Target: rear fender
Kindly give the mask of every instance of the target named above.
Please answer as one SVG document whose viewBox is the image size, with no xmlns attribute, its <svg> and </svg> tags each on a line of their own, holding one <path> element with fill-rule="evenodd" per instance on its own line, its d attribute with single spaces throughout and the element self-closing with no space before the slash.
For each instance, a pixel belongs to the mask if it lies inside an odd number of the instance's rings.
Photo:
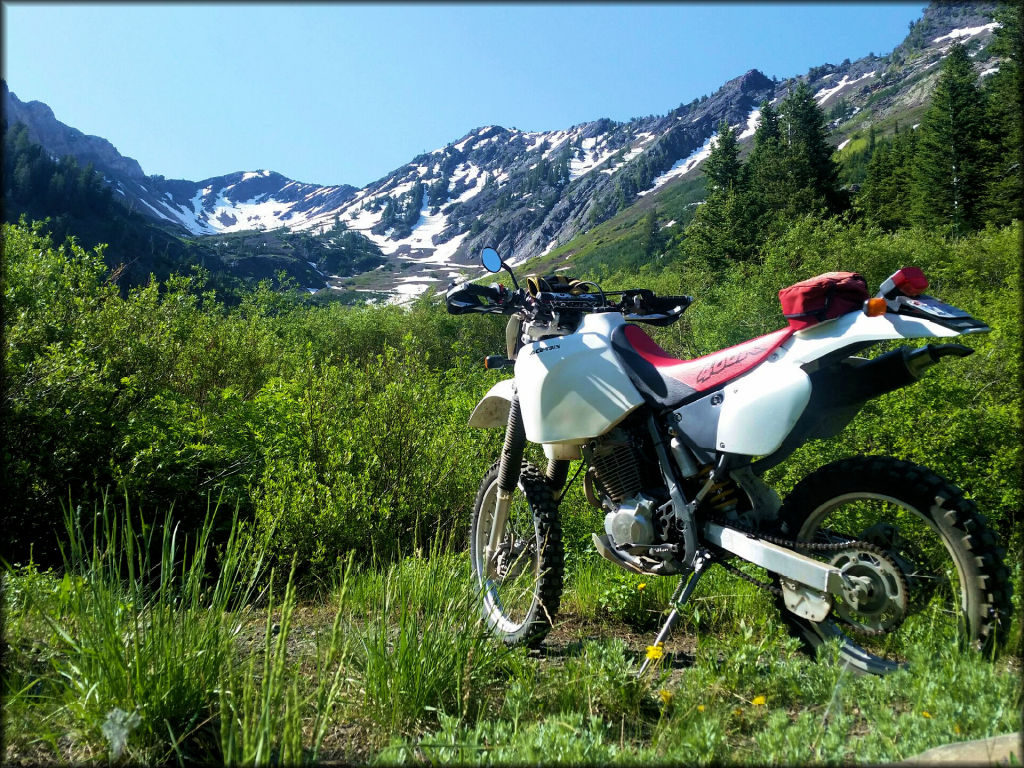
<svg viewBox="0 0 1024 768">
<path fill-rule="evenodd" d="M 508 422 L 508 416 L 511 404 L 515 394 L 515 378 L 508 378 L 496 383 L 479 402 L 468 420 L 468 426 L 479 428 L 506 427 Z"/>
<path fill-rule="evenodd" d="M 916 338 L 948 338 L 961 335 L 961 331 L 949 328 L 921 317 L 910 317 L 893 313 L 872 317 L 858 311 L 798 331 L 789 339 L 770 357 L 769 361 L 782 360 L 792 365 L 802 366 L 836 352 L 850 348 L 861 349 L 881 341 Z"/>
</svg>

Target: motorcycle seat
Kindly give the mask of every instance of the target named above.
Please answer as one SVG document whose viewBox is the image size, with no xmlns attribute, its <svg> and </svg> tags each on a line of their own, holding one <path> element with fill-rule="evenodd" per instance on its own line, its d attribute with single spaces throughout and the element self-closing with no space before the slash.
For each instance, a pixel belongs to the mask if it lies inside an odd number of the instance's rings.
<svg viewBox="0 0 1024 768">
<path fill-rule="evenodd" d="M 615 330 L 611 339 L 613 348 L 624 365 L 631 380 L 648 403 L 659 408 L 675 408 L 689 400 L 720 387 L 749 371 L 768 358 L 770 354 L 791 337 L 795 330 L 788 327 L 691 360 L 683 360 L 673 357 L 663 349 L 638 326 L 626 323 Z"/>
</svg>

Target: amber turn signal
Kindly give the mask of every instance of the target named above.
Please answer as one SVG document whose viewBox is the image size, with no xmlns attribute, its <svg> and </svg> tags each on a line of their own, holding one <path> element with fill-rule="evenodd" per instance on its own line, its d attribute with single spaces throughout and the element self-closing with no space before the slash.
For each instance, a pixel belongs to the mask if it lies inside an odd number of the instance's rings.
<svg viewBox="0 0 1024 768">
<path fill-rule="evenodd" d="M 484 367 L 489 370 L 494 370 L 503 368 L 513 364 L 512 361 L 504 357 L 496 355 L 486 356 L 484 362 Z"/>
<path fill-rule="evenodd" d="M 887 303 L 884 298 L 876 297 L 866 300 L 864 307 L 864 313 L 868 316 L 873 317 L 883 315 L 887 312 Z"/>
</svg>

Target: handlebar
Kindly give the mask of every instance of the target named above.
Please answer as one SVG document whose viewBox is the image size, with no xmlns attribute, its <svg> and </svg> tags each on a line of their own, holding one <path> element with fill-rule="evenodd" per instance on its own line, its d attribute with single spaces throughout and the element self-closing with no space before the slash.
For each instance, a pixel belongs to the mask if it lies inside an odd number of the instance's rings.
<svg viewBox="0 0 1024 768">
<path fill-rule="evenodd" d="M 617 302 L 611 302 L 604 293 L 568 293 L 539 291 L 534 297 L 522 290 L 509 291 L 502 285 L 484 286 L 468 283 L 448 288 L 445 299 L 448 312 L 452 314 L 476 313 L 499 314 L 514 314 L 525 311 L 540 315 L 549 312 L 621 312 L 626 319 L 656 325 L 667 325 L 676 321 L 693 301 L 691 296 L 657 296 L 649 289 L 626 290 L 618 293 L 622 298 Z"/>
<path fill-rule="evenodd" d="M 502 285 L 490 286 L 482 286 L 471 283 L 467 283 L 451 287 L 446 291 L 445 300 L 447 309 L 450 314 L 478 313 L 511 314 L 507 309 L 509 304 L 508 297 L 512 295 Z"/>
</svg>

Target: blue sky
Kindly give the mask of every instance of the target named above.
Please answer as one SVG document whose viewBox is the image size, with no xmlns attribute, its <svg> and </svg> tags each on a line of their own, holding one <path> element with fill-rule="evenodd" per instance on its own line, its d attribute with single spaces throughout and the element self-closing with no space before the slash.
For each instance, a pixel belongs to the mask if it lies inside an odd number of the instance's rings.
<svg viewBox="0 0 1024 768">
<path fill-rule="evenodd" d="M 926 3 L 504 4 L 143 4 L 3 3 L 3 76 L 20 100 L 47 102 L 61 122 L 110 140 L 122 154 L 138 159 L 146 173 L 196 180 L 241 170 L 271 169 L 303 182 L 365 186 L 420 154 L 456 141 L 475 127 L 494 124 L 526 130 L 552 130 L 603 117 L 619 120 L 666 112 L 753 68 L 781 78 L 804 73 L 812 66 L 890 52 L 906 35 L 909 22 L 920 17 Z"/>
</svg>

